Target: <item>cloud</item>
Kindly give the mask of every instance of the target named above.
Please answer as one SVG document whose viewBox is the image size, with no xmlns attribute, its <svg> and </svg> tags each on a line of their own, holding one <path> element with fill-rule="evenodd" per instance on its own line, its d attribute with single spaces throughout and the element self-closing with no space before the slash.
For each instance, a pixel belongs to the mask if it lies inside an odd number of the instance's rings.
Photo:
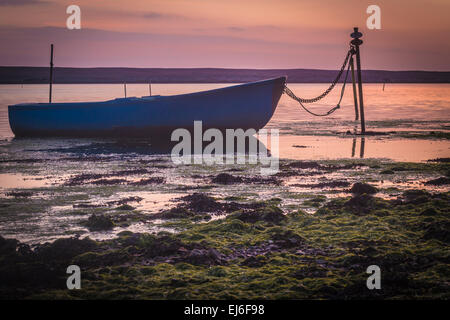
<svg viewBox="0 0 450 320">
<path fill-rule="evenodd" d="M 244 28 L 240 27 L 228 27 L 227 29 L 234 32 L 241 32 L 245 30 Z"/>
<path fill-rule="evenodd" d="M 48 3 L 47 1 L 37 0 L 0 0 L 0 6 L 17 6 L 36 5 L 46 4 Z"/>
<path fill-rule="evenodd" d="M 320 39 L 308 29 L 295 31 L 296 36 L 301 40 L 293 43 L 289 38 L 269 37 L 262 38 L 242 37 L 240 33 L 231 33 L 227 35 L 207 34 L 190 34 L 184 33 L 172 34 L 160 33 L 153 29 L 151 33 L 139 32 L 113 31 L 84 28 L 80 30 L 70 30 L 60 27 L 23 28 L 0 26 L 0 39 L 8 45 L 8 50 L 0 50 L 0 65 L 11 66 L 47 66 L 50 44 L 55 43 L 55 62 L 57 66 L 96 67 L 178 67 L 183 68 L 200 67 L 249 68 L 313 68 L 334 70 L 340 65 L 348 47 L 348 32 L 333 29 L 320 31 Z M 405 70 L 411 69 L 434 70 L 449 70 L 448 61 L 449 47 L 442 47 L 439 52 L 423 49 L 423 43 L 429 48 L 433 43 L 426 32 L 414 36 L 399 32 L 385 34 L 367 34 L 364 45 L 364 69 Z M 445 29 L 437 34 L 437 38 L 445 38 Z M 394 45 L 392 39 L 403 39 Z"/>
<path fill-rule="evenodd" d="M 157 12 L 148 12 L 146 13 L 140 15 L 140 16 L 146 19 L 150 19 L 154 20 L 161 19 L 188 19 L 187 17 L 179 15 L 173 14 L 169 14 Z"/>
</svg>

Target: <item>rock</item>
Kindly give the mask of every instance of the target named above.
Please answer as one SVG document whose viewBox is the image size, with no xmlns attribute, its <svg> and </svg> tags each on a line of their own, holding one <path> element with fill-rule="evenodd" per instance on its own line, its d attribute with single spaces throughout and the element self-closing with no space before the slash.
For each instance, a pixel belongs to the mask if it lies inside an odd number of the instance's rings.
<svg viewBox="0 0 450 320">
<path fill-rule="evenodd" d="M 247 266 L 253 268 L 258 268 L 263 266 L 267 263 L 267 259 L 265 256 L 259 255 L 257 256 L 253 256 L 249 257 L 242 262 L 241 265 L 243 266 Z"/>
<path fill-rule="evenodd" d="M 434 216 L 438 214 L 438 212 L 433 208 L 428 208 L 424 210 L 420 213 L 420 215 L 425 216 Z"/>
<path fill-rule="evenodd" d="M 144 250 L 145 256 L 151 258 L 159 256 L 165 257 L 171 255 L 173 255 L 179 252 L 180 248 L 186 247 L 180 240 L 172 238 L 171 236 L 167 236 L 157 237 L 149 235 L 143 242 L 142 246 Z"/>
<path fill-rule="evenodd" d="M 429 162 L 437 162 L 446 163 L 450 163 L 450 158 L 438 158 L 434 159 L 426 160 Z"/>
<path fill-rule="evenodd" d="M 165 183 L 165 178 L 161 177 L 149 177 L 151 178 L 142 179 L 139 181 L 133 182 L 129 184 L 131 185 L 138 186 L 142 186 L 156 184 L 161 184 Z"/>
<path fill-rule="evenodd" d="M 132 206 L 127 204 L 124 204 L 116 208 L 118 210 L 132 210 L 136 209 Z"/>
<path fill-rule="evenodd" d="M 350 183 L 346 181 L 342 181 L 337 180 L 333 181 L 321 182 L 318 183 L 312 184 L 292 184 L 291 186 L 297 187 L 308 188 L 334 188 L 347 187 L 351 184 Z"/>
<path fill-rule="evenodd" d="M 15 239 L 6 239 L 1 236 L 0 237 L 0 256 L 15 254 L 18 244 L 19 246 L 19 241 Z"/>
<path fill-rule="evenodd" d="M 361 251 L 360 253 L 366 256 L 373 256 L 378 253 L 378 249 L 377 251 L 374 247 L 370 246 L 362 250 Z"/>
<path fill-rule="evenodd" d="M 213 265 L 222 264 L 223 260 L 222 256 L 217 250 L 213 248 L 208 248 L 210 249 L 193 249 L 188 255 L 185 260 L 187 262 L 196 265 Z"/>
<path fill-rule="evenodd" d="M 369 184 L 357 182 L 357 183 L 354 184 L 350 190 L 351 193 L 356 195 L 369 194 L 374 194 L 378 192 L 378 189 Z"/>
<path fill-rule="evenodd" d="M 289 230 L 278 232 L 277 232 L 272 235 L 271 239 L 274 240 L 274 244 L 282 248 L 289 248 L 298 247 L 304 245 L 306 241 L 304 238 L 293 232 Z"/>
<path fill-rule="evenodd" d="M 188 202 L 186 205 L 178 207 L 184 207 L 193 211 L 196 213 L 215 212 L 221 212 L 223 209 L 223 204 L 219 203 L 213 198 L 205 194 L 201 193 L 194 193 L 194 194 L 179 198 L 182 200 Z"/>
<path fill-rule="evenodd" d="M 127 180 L 123 179 L 99 179 L 97 180 L 92 181 L 89 183 L 96 185 L 115 185 L 122 184 L 127 182 Z"/>
<path fill-rule="evenodd" d="M 226 173 L 221 173 L 212 179 L 212 183 L 222 184 L 227 185 L 241 183 L 243 182 L 243 179 L 241 177 L 237 177 Z"/>
<path fill-rule="evenodd" d="M 288 164 L 287 166 L 292 168 L 307 169 L 321 169 L 323 168 L 319 163 L 311 161 L 298 161 Z"/>
<path fill-rule="evenodd" d="M 446 243 L 450 243 L 450 222 L 441 222 L 437 223 L 433 223 L 431 224 L 427 227 L 423 236 L 423 239 L 429 240 L 431 239 L 435 239 Z"/>
<path fill-rule="evenodd" d="M 33 194 L 32 192 L 22 191 L 11 191 L 6 193 L 7 196 L 11 196 L 17 198 L 27 198 L 32 196 Z"/>
<path fill-rule="evenodd" d="M 92 240 L 88 238 L 81 239 L 75 238 L 61 238 L 56 240 L 52 243 L 48 243 L 42 244 L 37 246 L 34 251 L 37 256 L 39 260 L 41 260 L 45 262 L 52 261 L 68 260 L 78 255 L 92 250 L 96 247 L 96 243 Z"/>
<path fill-rule="evenodd" d="M 98 215 L 94 214 L 92 214 L 84 224 L 90 231 L 98 231 L 111 230 L 114 226 L 114 224 L 110 218 L 102 214 Z"/>
<path fill-rule="evenodd" d="M 221 266 L 213 266 L 215 267 L 211 267 L 208 271 L 208 275 L 210 276 L 219 277 L 226 277 L 228 274 L 226 270 Z"/>
<path fill-rule="evenodd" d="M 81 266 L 85 268 L 90 268 L 95 267 L 121 265 L 125 263 L 131 263 L 133 257 L 126 252 L 121 250 L 114 251 L 110 250 L 105 252 L 100 253 L 96 252 L 88 252 L 81 254 L 77 256 L 72 260 L 73 264 Z"/>
<path fill-rule="evenodd" d="M 450 184 L 450 178 L 446 177 L 442 177 L 435 179 L 424 182 L 424 185 L 428 185 L 439 186 L 446 185 Z"/>
<path fill-rule="evenodd" d="M 127 197 L 119 200 L 110 201 L 106 203 L 110 206 L 115 205 L 120 205 L 127 204 L 130 202 L 140 202 L 144 199 L 142 197 L 136 196 L 129 196 L 131 197 Z"/>
<path fill-rule="evenodd" d="M 292 272 L 291 276 L 299 280 L 306 278 L 322 278 L 327 276 L 327 269 L 324 268 L 319 265 L 315 264 L 313 264 L 305 268 L 300 268 Z"/>
<path fill-rule="evenodd" d="M 181 207 L 176 207 L 153 215 L 152 217 L 158 219 L 175 219 L 186 218 L 194 216 L 195 214 L 191 211 L 185 208 Z"/>
<path fill-rule="evenodd" d="M 423 190 L 419 190 L 413 189 L 411 190 L 406 190 L 403 194 L 403 198 L 405 199 L 404 203 L 419 204 L 424 203 L 429 201 L 430 200 L 431 194 Z"/>
<path fill-rule="evenodd" d="M 369 209 L 373 198 L 372 196 L 364 193 L 360 195 L 356 195 L 345 203 L 344 205 L 353 209 L 357 211 L 361 211 L 361 209 Z"/>
<path fill-rule="evenodd" d="M 278 224 L 285 220 L 286 220 L 286 216 L 283 214 L 282 210 L 274 206 L 266 207 L 250 211 L 243 211 L 233 214 L 233 217 L 247 223 L 254 223 L 258 221 L 262 221 L 269 222 L 276 224 Z"/>
</svg>

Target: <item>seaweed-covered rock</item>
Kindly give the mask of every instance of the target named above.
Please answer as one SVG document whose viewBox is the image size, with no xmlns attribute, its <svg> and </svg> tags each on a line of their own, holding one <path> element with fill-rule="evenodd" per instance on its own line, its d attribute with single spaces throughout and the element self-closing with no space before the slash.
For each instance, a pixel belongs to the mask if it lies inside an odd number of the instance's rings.
<svg viewBox="0 0 450 320">
<path fill-rule="evenodd" d="M 44 261 L 52 261 L 69 260 L 74 257 L 82 253 L 90 251 L 96 248 L 96 242 L 88 238 L 80 239 L 74 237 L 72 238 L 61 238 L 56 240 L 52 243 L 47 243 L 39 245 L 34 249 L 35 255 L 36 253 L 38 259 Z"/>
<path fill-rule="evenodd" d="M 32 192 L 24 191 L 10 191 L 12 192 L 7 192 L 6 195 L 9 196 L 17 198 L 27 198 L 32 196 L 33 194 Z"/>
<path fill-rule="evenodd" d="M 128 204 L 123 204 L 115 209 L 120 210 L 133 210 L 136 209 L 132 206 Z"/>
<path fill-rule="evenodd" d="M 361 209 L 370 209 L 373 198 L 372 196 L 364 193 L 360 195 L 356 195 L 346 202 L 345 201 L 345 206 L 353 209 L 357 211 L 361 211 Z"/>
<path fill-rule="evenodd" d="M 0 255 L 3 256 L 13 254 L 16 252 L 16 249 L 19 243 L 19 241 L 15 239 L 7 239 L 0 236 Z"/>
<path fill-rule="evenodd" d="M 112 219 L 102 214 L 96 215 L 98 214 L 92 214 L 84 224 L 90 231 L 98 231 L 111 230 L 114 226 Z"/>
<path fill-rule="evenodd" d="M 180 200 L 186 201 L 187 203 L 179 207 L 184 207 L 193 211 L 197 213 L 212 212 L 218 212 L 223 210 L 223 205 L 215 200 L 215 199 L 205 194 L 201 193 L 194 193 L 194 194 L 186 196 L 180 198 Z"/>
<path fill-rule="evenodd" d="M 432 223 L 427 227 L 423 236 L 423 239 L 429 240 L 430 239 L 435 239 L 446 243 L 450 243 L 450 222 L 434 222 L 436 223 Z"/>
<path fill-rule="evenodd" d="M 378 192 L 378 189 L 369 184 L 357 182 L 357 183 L 354 184 L 350 190 L 351 193 L 356 195 L 369 194 L 374 194 Z"/>
<path fill-rule="evenodd" d="M 165 257 L 171 255 L 178 253 L 181 249 L 185 247 L 185 246 L 180 240 L 176 239 L 171 236 L 167 235 L 157 237 L 152 235 L 142 235 L 140 243 L 140 248 L 144 250 L 145 256 L 151 258 L 159 256 Z"/>
<path fill-rule="evenodd" d="M 433 208 L 427 208 L 423 210 L 420 214 L 420 215 L 425 216 L 434 216 L 438 214 L 438 212 Z"/>
<path fill-rule="evenodd" d="M 214 248 L 211 248 L 207 249 L 193 249 L 188 255 L 185 259 L 186 262 L 196 265 L 213 265 L 222 264 L 224 261 L 221 254 L 215 249 Z"/>
<path fill-rule="evenodd" d="M 295 233 L 290 230 L 285 230 L 281 231 L 277 230 L 272 234 L 271 238 L 274 242 L 274 244 L 282 248 L 289 248 L 298 247 L 304 245 L 306 241 L 304 238 Z"/>
<path fill-rule="evenodd" d="M 325 278 L 327 275 L 327 269 L 322 267 L 316 264 L 312 264 L 307 267 L 301 268 L 300 268 L 292 272 L 292 277 L 293 277 L 299 280 L 306 278 Z"/>
<path fill-rule="evenodd" d="M 450 184 L 450 178 L 448 177 L 441 177 L 439 178 L 430 180 L 425 182 L 424 185 L 428 185 L 439 186 L 446 185 Z"/>
<path fill-rule="evenodd" d="M 141 186 L 157 184 L 161 184 L 165 183 L 165 178 L 163 177 L 152 177 L 148 178 L 145 178 L 135 182 L 129 183 L 132 185 L 137 186 Z"/>
<path fill-rule="evenodd" d="M 212 183 L 222 184 L 227 185 L 231 184 L 242 183 L 243 181 L 243 179 L 241 177 L 235 176 L 225 173 L 221 173 L 212 179 Z"/>
<path fill-rule="evenodd" d="M 285 216 L 280 208 L 273 206 L 268 206 L 270 207 L 265 207 L 258 209 L 250 211 L 246 211 L 236 212 L 232 217 L 238 219 L 244 222 L 253 223 L 259 221 L 263 221 L 278 224 L 285 220 L 286 220 L 286 216 Z"/>
<path fill-rule="evenodd" d="M 76 265 L 82 266 L 85 268 L 90 268 L 94 267 L 107 266 L 120 265 L 124 263 L 132 261 L 132 257 L 124 250 L 109 250 L 105 252 L 86 252 L 75 257 L 72 261 Z"/>
<path fill-rule="evenodd" d="M 89 182 L 95 185 L 100 185 L 104 186 L 109 185 L 116 185 L 123 184 L 127 182 L 127 180 L 118 178 L 116 179 L 99 179 Z"/>
<path fill-rule="evenodd" d="M 265 265 L 268 261 L 266 257 L 262 255 L 257 255 L 259 256 L 251 256 L 244 260 L 241 264 L 243 266 L 247 266 L 253 268 L 259 268 Z"/>
<path fill-rule="evenodd" d="M 162 219 L 175 219 L 186 218 L 194 216 L 195 214 L 191 211 L 185 208 L 181 207 L 176 207 L 153 215 L 153 218 Z"/>
<path fill-rule="evenodd" d="M 409 203 L 414 204 L 419 204 L 427 202 L 430 200 L 431 194 L 423 190 L 411 189 L 413 190 L 407 190 L 403 193 L 404 203 L 409 204 Z"/>
<path fill-rule="evenodd" d="M 318 163 L 319 162 L 307 161 L 296 161 L 285 165 L 288 167 L 302 169 L 321 169 L 324 167 Z"/>
</svg>

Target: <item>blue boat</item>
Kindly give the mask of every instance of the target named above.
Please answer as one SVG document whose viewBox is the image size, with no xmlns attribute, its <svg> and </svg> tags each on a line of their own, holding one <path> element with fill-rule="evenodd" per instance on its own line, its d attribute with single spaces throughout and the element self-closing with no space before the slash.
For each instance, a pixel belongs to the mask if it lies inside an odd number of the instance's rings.
<svg viewBox="0 0 450 320">
<path fill-rule="evenodd" d="M 192 131 L 194 121 L 201 120 L 204 129 L 211 128 L 216 128 L 221 130 L 241 128 L 245 130 L 252 128 L 258 130 L 264 127 L 272 117 L 284 88 L 286 76 L 272 79 L 231 86 L 207 91 L 169 96 L 155 96 L 122 98 L 101 102 L 57 103 L 29 103 L 12 105 L 8 107 L 10 126 L 16 137 L 143 137 L 152 138 L 165 137 L 177 128 L 185 128 Z"/>
</svg>

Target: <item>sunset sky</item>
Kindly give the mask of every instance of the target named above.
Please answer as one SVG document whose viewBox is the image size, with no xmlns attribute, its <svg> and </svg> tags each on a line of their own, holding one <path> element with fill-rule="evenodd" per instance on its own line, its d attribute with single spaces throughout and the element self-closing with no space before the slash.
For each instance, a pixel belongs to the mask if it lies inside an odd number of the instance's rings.
<svg viewBox="0 0 450 320">
<path fill-rule="evenodd" d="M 358 25 L 364 34 L 362 50 L 363 68 L 389 70 L 425 70 L 450 71 L 450 0 L 370 0 L 195 0 L 83 0 L 79 1 L 45 0 L 0 0 L 0 66 L 48 66 L 50 42 L 55 44 L 55 65 L 74 67 L 182 67 L 263 68 L 304 68 L 337 69 L 341 65 L 347 49 L 353 27 Z M 67 30 L 66 25 L 66 7 L 74 3 L 81 8 L 81 30 Z M 381 9 L 381 30 L 367 30 L 366 25 L 366 7 L 376 3 Z"/>
</svg>

